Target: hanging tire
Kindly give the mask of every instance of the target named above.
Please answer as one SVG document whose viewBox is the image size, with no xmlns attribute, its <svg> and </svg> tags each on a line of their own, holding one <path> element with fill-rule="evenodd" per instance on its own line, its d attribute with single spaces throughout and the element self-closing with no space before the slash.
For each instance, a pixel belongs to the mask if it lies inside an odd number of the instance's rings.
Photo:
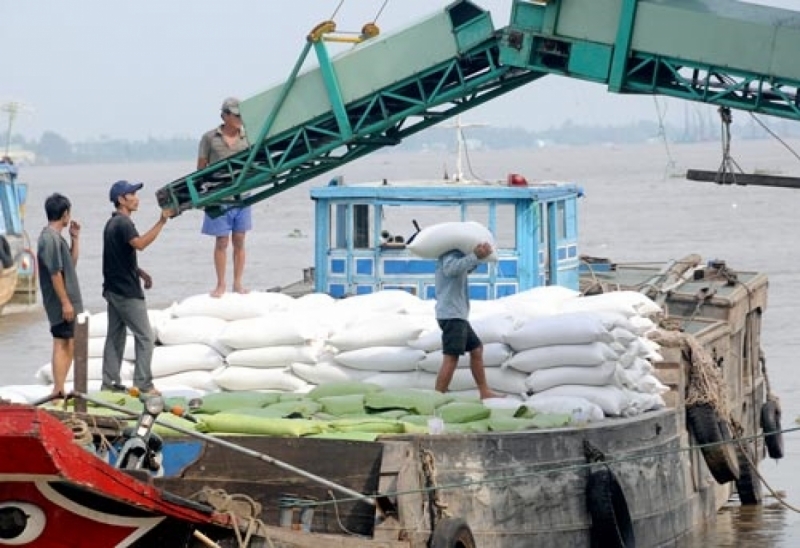
<svg viewBox="0 0 800 548">
<path fill-rule="evenodd" d="M 739 477 L 736 481 L 736 487 L 739 498 L 742 505 L 756 505 L 762 503 L 762 484 L 757 472 L 757 461 L 755 458 L 755 453 L 751 447 L 742 443 L 743 444 L 736 444 L 736 451 L 738 459 L 740 473 Z"/>
<path fill-rule="evenodd" d="M 4 269 L 10 268 L 14 264 L 14 260 L 10 246 L 9 242 L 4 236 L 0 235 L 0 265 Z"/>
<path fill-rule="evenodd" d="M 476 548 L 476 543 L 470 528 L 465 520 L 460 518 L 443 518 L 436 526 L 433 532 L 430 544 L 430 548 Z"/>
<path fill-rule="evenodd" d="M 587 508 L 592 518 L 591 533 L 591 547 L 596 548 L 635 548 L 635 539 L 632 521 L 624 493 L 615 475 L 607 467 L 592 472 L 588 478 L 586 496 Z"/>
<path fill-rule="evenodd" d="M 738 458 L 733 443 L 733 438 L 727 421 L 722 420 L 716 410 L 709 404 L 705 403 L 687 408 L 687 423 L 696 441 L 701 447 L 701 451 L 708 468 L 715 480 L 721 485 L 738 479 L 740 474 Z"/>
<path fill-rule="evenodd" d="M 770 399 L 763 404 L 761 411 L 761 427 L 765 435 L 764 440 L 769 457 L 775 459 L 781 459 L 784 455 L 784 449 L 781 422 L 781 409 L 779 404 L 775 399 Z"/>
</svg>

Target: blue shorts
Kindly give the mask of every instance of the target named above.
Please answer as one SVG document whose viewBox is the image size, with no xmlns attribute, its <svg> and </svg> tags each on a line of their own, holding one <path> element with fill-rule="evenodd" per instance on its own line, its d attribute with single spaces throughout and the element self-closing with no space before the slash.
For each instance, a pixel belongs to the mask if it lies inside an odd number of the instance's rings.
<svg viewBox="0 0 800 548">
<path fill-rule="evenodd" d="M 468 321 L 461 319 L 441 319 L 437 321 L 442 331 L 442 350 L 444 355 L 455 356 L 459 356 L 465 353 L 469 353 L 483 345 L 482 342 L 472 328 Z"/>
<path fill-rule="evenodd" d="M 69 322 L 63 321 L 55 325 L 51 325 L 51 333 L 53 338 L 69 340 L 74 338 L 75 328 L 75 320 Z"/>
<path fill-rule="evenodd" d="M 218 237 L 228 235 L 232 232 L 242 233 L 248 231 L 252 228 L 252 219 L 251 206 L 241 208 L 230 208 L 217 218 L 213 218 L 206 213 L 204 219 L 201 232 L 206 235 Z"/>
</svg>

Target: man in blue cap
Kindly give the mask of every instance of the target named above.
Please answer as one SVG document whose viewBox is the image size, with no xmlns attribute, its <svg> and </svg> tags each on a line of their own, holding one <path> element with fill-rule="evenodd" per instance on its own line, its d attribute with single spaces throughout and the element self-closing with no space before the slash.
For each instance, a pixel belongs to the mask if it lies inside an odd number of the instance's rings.
<svg viewBox="0 0 800 548">
<path fill-rule="evenodd" d="M 116 209 L 104 227 L 103 242 L 103 295 L 107 302 L 108 325 L 103 358 L 102 390 L 125 390 L 121 382 L 120 371 L 128 328 L 135 338 L 135 363 L 133 383 L 142 393 L 153 395 L 160 394 L 153 384 L 151 365 L 154 344 L 154 338 L 148 315 L 142 284 L 146 290 L 152 288 L 152 277 L 138 266 L 137 252 L 143 250 L 153 243 L 172 214 L 172 210 L 164 209 L 155 225 L 141 236 L 131 219 L 131 214 L 139 209 L 139 198 L 136 194 L 144 185 L 121 180 L 114 183 L 110 188 L 109 197 Z"/>
</svg>

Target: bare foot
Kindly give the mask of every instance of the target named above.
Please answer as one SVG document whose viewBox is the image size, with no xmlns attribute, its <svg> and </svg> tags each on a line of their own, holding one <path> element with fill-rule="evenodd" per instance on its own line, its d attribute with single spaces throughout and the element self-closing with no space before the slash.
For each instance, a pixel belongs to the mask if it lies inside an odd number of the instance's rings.
<svg viewBox="0 0 800 548">
<path fill-rule="evenodd" d="M 243 287 L 239 286 L 240 287 L 234 287 L 233 290 L 235 293 L 242 294 L 248 294 L 249 292 L 249 290 Z"/>
<path fill-rule="evenodd" d="M 505 394 L 499 393 L 490 390 L 480 391 L 480 397 L 483 401 L 485 399 L 496 398 L 505 398 L 506 396 Z"/>
<path fill-rule="evenodd" d="M 210 294 L 210 296 L 214 298 L 221 298 L 222 296 L 225 292 L 225 286 L 221 287 L 217 286 Z"/>
</svg>

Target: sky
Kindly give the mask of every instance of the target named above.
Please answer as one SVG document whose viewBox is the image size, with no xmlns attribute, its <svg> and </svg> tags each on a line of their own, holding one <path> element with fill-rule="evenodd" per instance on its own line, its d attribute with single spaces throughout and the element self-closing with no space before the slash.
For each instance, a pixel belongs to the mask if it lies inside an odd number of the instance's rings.
<svg viewBox="0 0 800 548">
<path fill-rule="evenodd" d="M 0 0 L 0 15 L 3 21 L 0 45 L 4 67 L 0 79 L 0 105 L 13 100 L 24 105 L 15 122 L 13 131 L 33 140 L 49 129 L 73 141 L 113 138 L 136 139 L 198 136 L 219 121 L 219 108 L 224 98 L 233 95 L 244 99 L 285 81 L 303 48 L 305 35 L 317 24 L 334 16 L 339 31 L 356 31 L 380 13 L 376 23 L 384 33 L 399 29 L 449 4 L 447 0 L 385 0 L 369 0 L 228 0 L 213 2 L 201 0 L 139 0 L 133 3 L 104 0 Z M 654 101 L 653 97 L 628 97 L 608 93 L 602 85 L 549 76 L 487 103 L 465 115 L 465 121 L 538 130 L 556 127 L 569 120 L 578 125 L 621 125 L 640 119 L 657 120 L 657 111 L 683 119 L 685 107 L 675 100 Z M 507 25 L 513 0 L 473 0 L 491 12 L 496 29 Z M 751 0 L 755 3 L 798 10 L 797 0 Z M 0 117 L 0 127 L 6 128 L 5 114 Z"/>
</svg>

